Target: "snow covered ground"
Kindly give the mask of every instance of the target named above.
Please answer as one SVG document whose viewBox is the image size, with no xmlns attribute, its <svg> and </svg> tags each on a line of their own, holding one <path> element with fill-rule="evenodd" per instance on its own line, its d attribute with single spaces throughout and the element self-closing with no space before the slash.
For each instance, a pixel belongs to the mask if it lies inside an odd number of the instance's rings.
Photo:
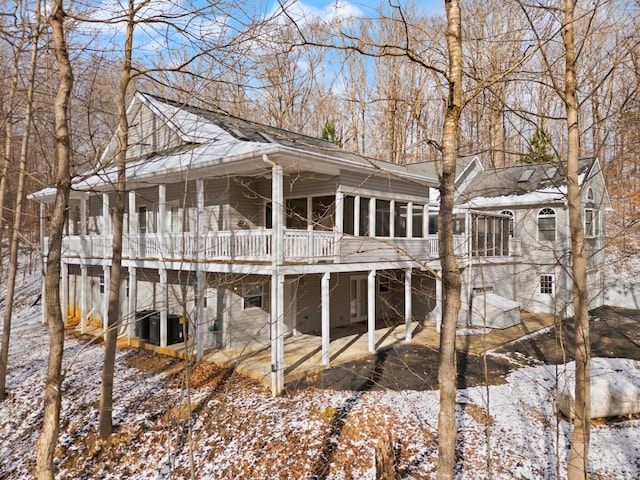
<svg viewBox="0 0 640 480">
<path fill-rule="evenodd" d="M 197 479 L 271 479 L 276 478 L 375 479 L 373 450 L 378 439 L 388 431 L 394 440 L 398 469 L 403 479 L 434 479 L 437 450 L 438 392 L 339 392 L 309 389 L 273 399 L 257 384 L 204 365 L 195 370 L 204 380 L 191 389 L 189 404 L 182 364 L 131 350 L 118 351 L 114 418 L 118 427 L 110 445 L 96 440 L 102 347 L 69 334 L 66 343 L 66 375 L 60 440 L 57 452 L 58 478 L 151 479 L 188 478 L 191 467 Z M 571 428 L 568 422 L 557 417 L 555 403 L 556 388 L 562 376 L 562 367 L 545 366 L 523 367 L 508 376 L 504 385 L 459 390 L 457 420 L 459 429 L 457 479 L 548 479 L 565 476 Z M 0 405 L 0 479 L 31 478 L 35 461 L 35 446 L 42 416 L 42 396 L 48 352 L 48 333 L 40 321 L 40 304 L 30 306 L 38 294 L 39 280 L 29 276 L 21 278 L 11 338 L 9 387 L 12 397 Z M 593 479 L 640 479 L 640 418 L 595 423 L 592 429 L 590 465 Z M 620 371 L 630 383 L 640 387 L 640 362 L 623 359 L 608 360 L 608 367 Z M 189 405 L 192 421 L 188 429 Z"/>
</svg>

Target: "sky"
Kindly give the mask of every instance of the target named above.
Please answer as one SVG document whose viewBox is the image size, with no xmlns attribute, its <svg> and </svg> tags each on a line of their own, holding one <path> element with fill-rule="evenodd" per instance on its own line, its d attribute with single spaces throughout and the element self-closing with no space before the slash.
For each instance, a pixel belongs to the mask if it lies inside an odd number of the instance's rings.
<svg viewBox="0 0 640 480">
<path fill-rule="evenodd" d="M 373 8 L 380 4 L 380 0 L 306 0 L 302 1 L 298 0 L 282 0 L 288 3 L 296 3 L 322 11 L 326 11 L 335 8 L 336 4 L 341 4 L 342 8 L 351 9 L 355 9 L 363 11 Z M 412 0 L 414 4 L 425 11 L 428 15 L 444 15 L 444 0 Z M 268 0 L 269 7 L 277 6 L 278 0 Z M 402 5 L 409 3 L 407 0 L 399 0 Z"/>
</svg>

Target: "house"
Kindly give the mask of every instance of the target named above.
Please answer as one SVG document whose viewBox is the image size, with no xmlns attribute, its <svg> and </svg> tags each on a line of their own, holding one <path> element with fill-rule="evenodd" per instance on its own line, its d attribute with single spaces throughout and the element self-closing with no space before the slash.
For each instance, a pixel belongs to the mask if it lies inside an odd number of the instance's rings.
<svg viewBox="0 0 640 480">
<path fill-rule="evenodd" d="M 411 340 L 411 321 L 439 322 L 442 291 L 437 236 L 437 169 L 434 163 L 400 165 L 350 154 L 329 142 L 243 120 L 221 111 L 211 111 L 137 92 L 128 109 L 130 129 L 126 171 L 128 202 L 124 219 L 122 304 L 123 332 L 163 347 L 189 338 L 194 340 L 196 358 L 211 348 L 246 350 L 271 348 L 273 392 L 282 391 L 284 374 L 284 337 L 312 333 L 321 336 L 323 365 L 328 366 L 331 329 L 359 324 L 367 336 L 369 351 L 374 351 L 376 322 L 403 320 L 406 340 Z M 477 156 L 460 160 L 454 242 L 466 289 L 460 323 L 487 323 L 487 305 L 491 310 L 492 326 L 500 328 L 519 322 L 519 306 L 544 312 L 568 301 L 566 212 L 559 172 L 544 166 L 521 166 L 501 171 L 484 170 Z M 106 324 L 115 176 L 112 160 L 118 144 L 115 137 L 103 154 L 95 171 L 76 179 L 70 199 L 69 223 L 64 241 L 61 285 L 63 310 L 79 318 L 82 332 L 90 321 Z M 610 205 L 596 159 L 582 163 L 585 209 L 594 249 L 601 248 L 603 213 Z M 46 204 L 54 202 L 55 189 L 44 189 L 30 196 L 40 202 L 43 225 L 46 217 Z M 471 310 L 484 302 L 484 316 Z M 47 241 L 43 234 L 42 253 L 47 253 Z"/>
<path fill-rule="evenodd" d="M 564 316 L 573 316 L 573 283 L 571 273 L 571 246 L 566 193 L 567 189 L 562 163 L 522 164 L 506 168 L 484 169 L 478 164 L 459 192 L 457 205 L 469 212 L 471 218 L 472 266 L 468 271 L 467 285 L 471 290 L 469 296 L 472 304 L 476 293 L 489 291 L 516 302 L 524 309 L 534 312 L 557 314 Z M 590 309 L 603 304 L 605 228 L 605 215 L 613 209 L 599 161 L 595 158 L 586 158 L 579 161 L 578 169 L 588 270 L 588 290 L 590 294 Z M 493 239 L 498 227 L 482 217 L 491 212 L 509 218 L 510 258 L 498 254 L 498 241 Z M 482 212 L 479 218 L 474 212 Z"/>
</svg>

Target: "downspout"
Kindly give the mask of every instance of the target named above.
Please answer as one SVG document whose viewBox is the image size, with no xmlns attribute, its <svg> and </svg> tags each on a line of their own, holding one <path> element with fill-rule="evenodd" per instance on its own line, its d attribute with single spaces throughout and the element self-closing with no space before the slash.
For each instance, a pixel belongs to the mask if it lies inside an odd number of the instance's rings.
<svg viewBox="0 0 640 480">
<path fill-rule="evenodd" d="M 471 214 L 468 207 L 465 211 L 465 223 L 467 242 L 467 306 L 467 326 L 471 326 L 472 322 L 472 299 L 471 295 L 472 289 L 471 285 L 472 277 L 472 248 L 473 244 L 471 218 Z"/>
</svg>

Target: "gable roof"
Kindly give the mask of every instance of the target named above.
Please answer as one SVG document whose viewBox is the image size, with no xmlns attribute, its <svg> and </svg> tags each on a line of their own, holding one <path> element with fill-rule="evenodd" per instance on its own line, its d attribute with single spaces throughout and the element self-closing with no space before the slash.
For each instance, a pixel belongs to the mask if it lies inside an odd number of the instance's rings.
<svg viewBox="0 0 640 480">
<path fill-rule="evenodd" d="M 267 171 L 270 167 L 263 161 L 264 155 L 274 156 L 289 171 L 308 170 L 336 174 L 343 170 L 353 170 L 366 172 L 370 174 L 383 174 L 417 182 L 429 186 L 438 184 L 436 179 L 406 166 L 367 157 L 347 152 L 331 142 L 242 119 L 221 110 L 209 110 L 144 93 L 137 92 L 127 111 L 129 118 L 133 117 L 145 109 L 150 112 L 149 119 L 130 125 L 134 132 L 138 129 L 137 137 L 128 151 L 127 168 L 127 182 L 131 184 L 149 182 L 167 181 L 171 178 L 189 177 L 194 178 L 205 171 L 214 169 L 217 175 L 237 175 Z M 97 171 L 74 179 L 74 190 L 111 190 L 116 180 L 116 173 L 113 158 L 119 141 L 114 136 L 102 156 Z M 49 201 L 54 193 L 53 189 L 46 189 L 29 196 Z"/>
<path fill-rule="evenodd" d="M 486 169 L 476 175 L 459 197 L 458 202 L 476 208 L 489 207 L 499 205 L 530 205 L 542 203 L 565 201 L 567 190 L 563 164 L 556 162 L 549 163 L 523 164 L 500 168 Z M 590 178 L 592 169 L 597 163 L 597 159 L 592 157 L 579 160 L 578 165 L 578 182 L 581 187 L 587 178 Z"/>
</svg>

